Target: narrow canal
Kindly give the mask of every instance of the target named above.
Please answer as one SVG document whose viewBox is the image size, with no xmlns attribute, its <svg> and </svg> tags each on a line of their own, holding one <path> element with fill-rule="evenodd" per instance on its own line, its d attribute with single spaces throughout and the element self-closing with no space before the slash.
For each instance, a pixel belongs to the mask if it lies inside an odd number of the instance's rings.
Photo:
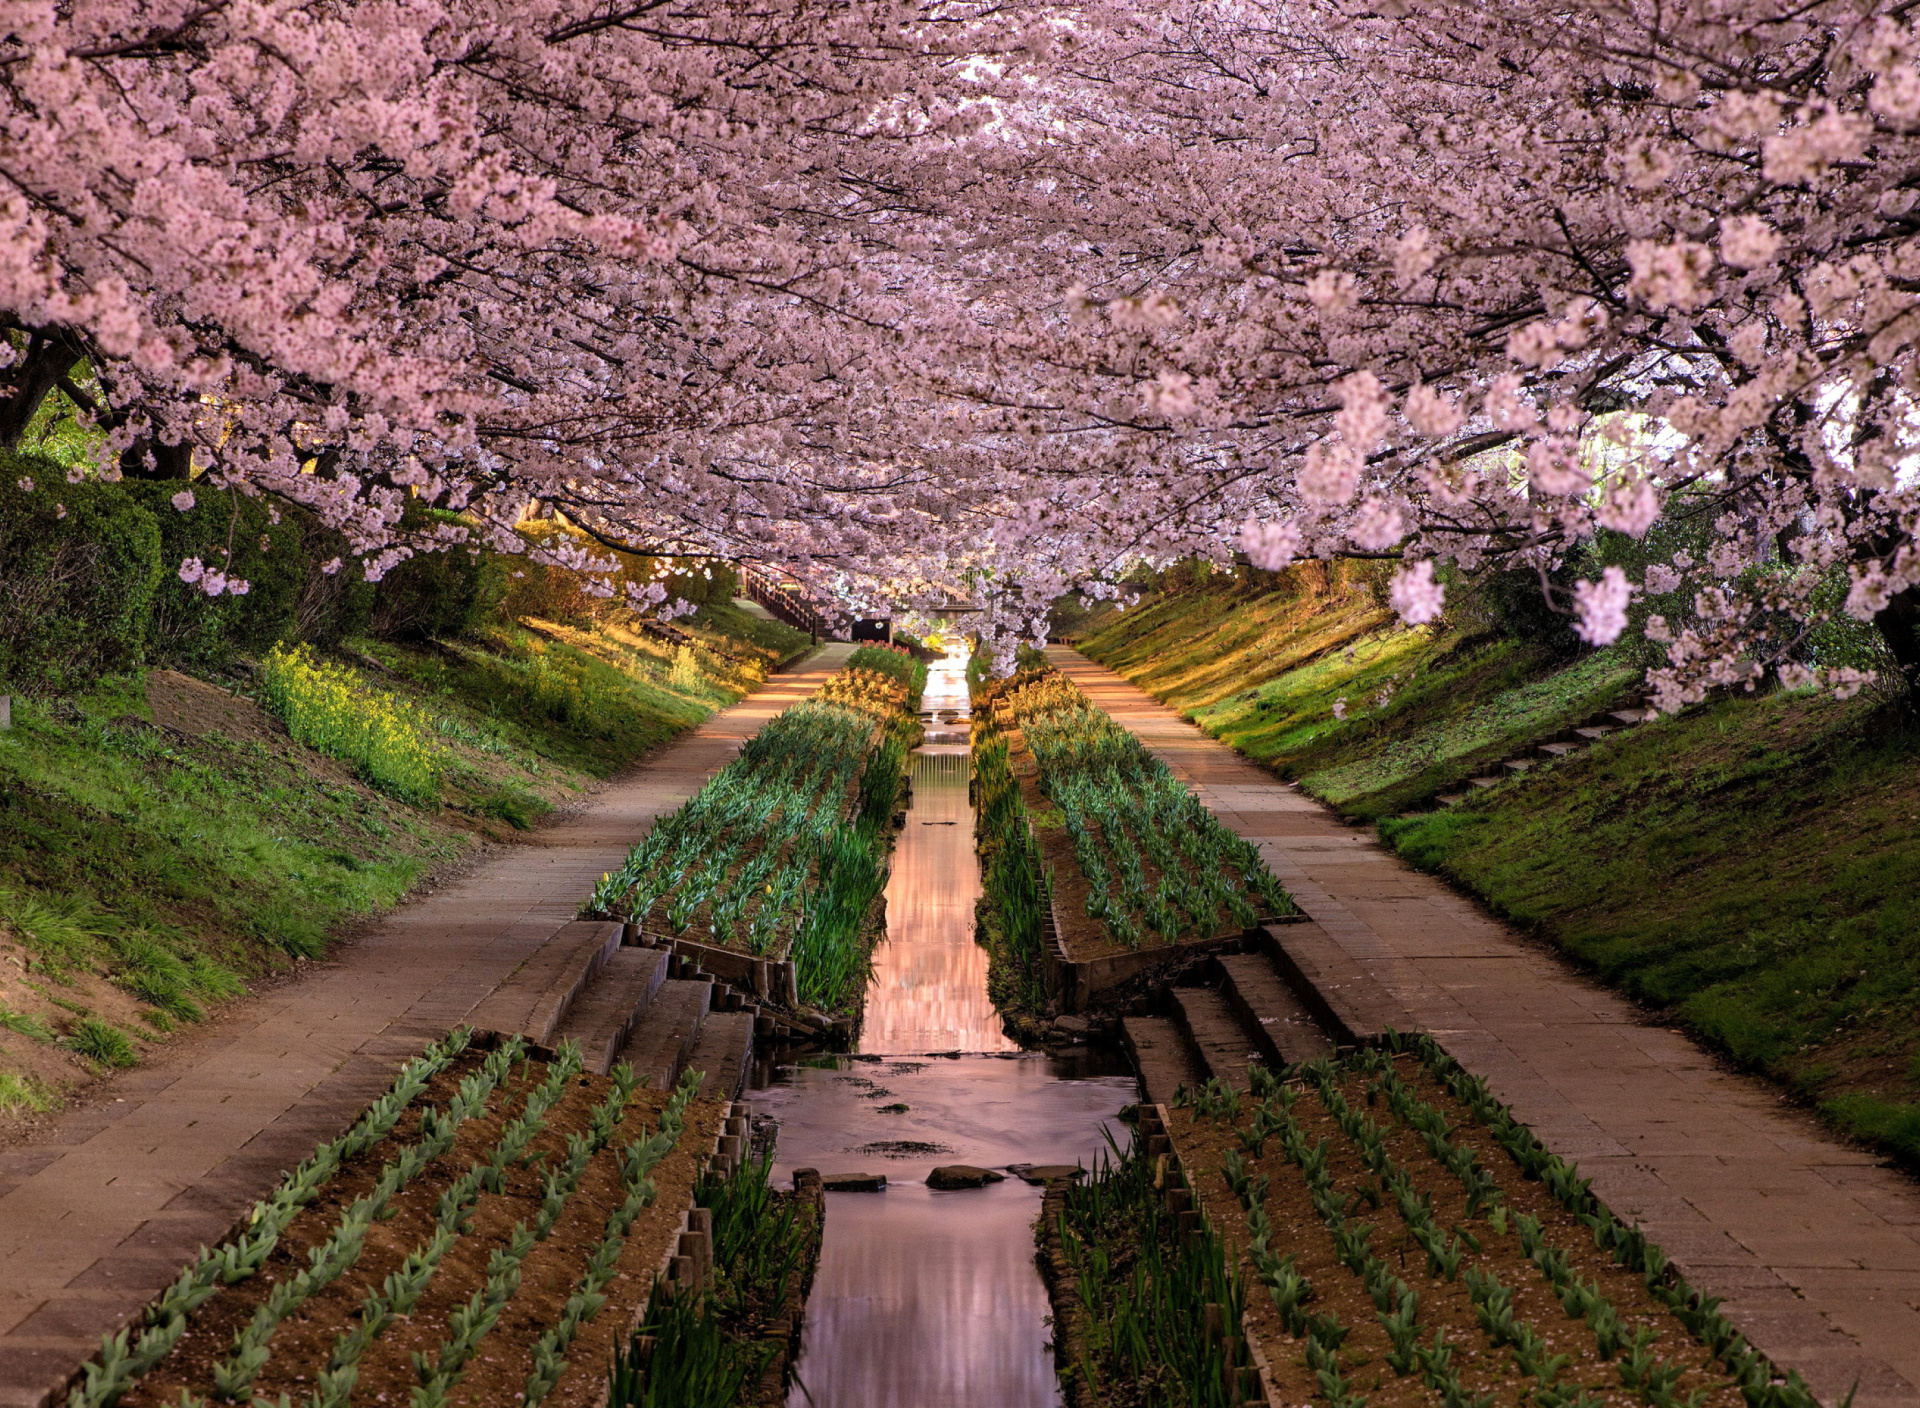
<svg viewBox="0 0 1920 1408">
<path fill-rule="evenodd" d="M 795 1167 L 886 1175 L 885 1191 L 829 1193 L 825 1239 L 788 1408 L 1046 1408 L 1060 1402 L 1051 1356 L 1047 1297 L 1034 1263 L 1033 1231 L 1042 1191 L 1006 1171 L 1009 1164 L 1092 1163 L 1109 1129 L 1124 1140 L 1116 1114 L 1137 1096 L 1125 1065 L 1081 1051 L 1064 1057 L 1025 1053 L 1005 1037 L 986 990 L 986 953 L 972 939 L 979 880 L 968 797 L 967 692 L 962 659 L 935 664 L 923 702 L 928 737 L 914 759 L 912 800 L 888 885 L 888 939 L 877 949 L 859 1052 L 782 1069 L 754 1103 L 781 1123 L 774 1176 L 784 1182 Z M 983 1188 L 936 1192 L 925 1182 L 932 1168 L 971 1164 L 1007 1175 Z"/>
</svg>

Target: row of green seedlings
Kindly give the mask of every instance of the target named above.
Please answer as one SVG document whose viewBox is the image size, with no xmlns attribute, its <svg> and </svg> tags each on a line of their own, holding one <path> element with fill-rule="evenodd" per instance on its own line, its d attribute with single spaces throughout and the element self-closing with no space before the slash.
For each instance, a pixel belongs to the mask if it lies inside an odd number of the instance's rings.
<svg viewBox="0 0 1920 1408">
<path fill-rule="evenodd" d="M 390 1090 L 372 1105 L 347 1133 L 321 1147 L 286 1177 L 270 1197 L 253 1208 L 245 1234 L 214 1249 L 206 1249 L 151 1306 L 137 1335 L 131 1328 L 103 1338 L 100 1356 L 83 1367 L 83 1381 L 69 1394 L 69 1408 L 106 1408 L 125 1394 L 172 1350 L 186 1330 L 189 1316 L 223 1288 L 251 1278 L 262 1268 L 288 1224 L 332 1182 L 344 1162 L 387 1138 L 412 1102 L 467 1046 L 471 1033 L 463 1027 L 402 1066 Z M 483 1104 L 518 1052 L 504 1047 L 464 1082 L 446 1117 L 454 1126 L 477 1108 L 469 1096 Z M 381 1188 L 394 1179 L 387 1198 L 428 1162 L 424 1159 L 383 1169 Z M 338 1264 L 338 1247 L 321 1259 L 326 1271 Z M 324 1267 L 310 1266 L 307 1295 L 316 1288 L 311 1275 Z"/>
<path fill-rule="evenodd" d="M 906 707 L 911 712 L 918 711 L 928 677 L 928 665 L 907 649 L 890 644 L 864 645 L 852 652 L 845 663 L 847 669 L 867 669 L 888 675 L 904 685 L 908 692 Z"/>
<path fill-rule="evenodd" d="M 1119 944 L 1137 950 L 1149 935 L 1168 945 L 1188 934 L 1207 940 L 1229 927 L 1252 928 L 1258 919 L 1294 913 L 1293 901 L 1267 867 L 1256 845 L 1230 832 L 1133 734 L 1091 703 L 1072 682 L 1053 675 L 1016 691 L 1011 697 L 1023 734 L 1039 766 L 1042 789 L 1061 814 L 1088 890 L 1084 908 Z"/>
<path fill-rule="evenodd" d="M 1048 881 L 1034 846 L 1028 815 L 1011 762 L 1007 738 L 985 727 L 975 727 L 973 755 L 976 814 L 976 843 L 980 856 L 990 952 L 993 962 L 992 983 L 996 1005 L 1039 1011 L 1048 999 L 1044 916 L 1048 902 Z"/>
<path fill-rule="evenodd" d="M 129 1350 L 122 1335 L 88 1372 L 69 1404 L 112 1404 L 176 1343 L 190 1313 L 221 1287 L 257 1274 L 287 1223 L 330 1182 L 342 1159 L 389 1134 L 404 1108 L 451 1056 L 432 1051 L 403 1071 L 401 1080 L 348 1136 L 321 1149 L 256 1213 L 250 1233 L 203 1257 L 169 1288 L 150 1313 L 150 1326 Z M 465 1079 L 445 1108 L 422 1111 L 419 1140 L 382 1167 L 373 1190 L 352 1202 L 300 1272 L 277 1285 L 235 1337 L 228 1356 L 211 1370 L 215 1399 L 243 1403 L 271 1357 L 275 1332 L 289 1315 L 356 1264 L 368 1230 L 399 1190 L 450 1149 L 461 1123 L 485 1111 L 496 1089 L 527 1052 L 517 1037 L 490 1055 L 480 1070 Z M 468 1225 L 481 1194 L 502 1192 L 508 1168 L 521 1161 L 581 1064 L 577 1049 L 564 1044 L 541 1082 L 489 1151 L 446 1189 L 436 1204 L 434 1230 L 360 1307 L 358 1324 L 338 1337 L 303 1408 L 348 1408 L 362 1358 L 398 1317 L 409 1314 Z M 434 1354 L 415 1353 L 414 1408 L 439 1408 L 518 1287 L 520 1265 L 561 1216 L 593 1157 L 613 1139 L 638 1080 L 623 1066 L 614 1073 L 614 1088 L 591 1115 L 587 1132 L 570 1136 L 566 1158 L 547 1174 L 533 1224 L 521 1224 L 490 1257 L 486 1284 L 448 1316 L 448 1333 Z M 645 1174 L 674 1147 L 698 1078 L 675 1089 L 656 1135 L 631 1145 L 622 1164 L 629 1195 L 609 1220 L 608 1231 L 562 1321 L 538 1345 L 525 1401 L 539 1402 L 566 1364 L 558 1355 L 583 1321 L 597 1313 L 627 1228 L 654 1195 Z M 197 1408 L 207 1400 L 183 1393 L 182 1408 Z"/>
<path fill-rule="evenodd" d="M 1780 1374 L 1768 1358 L 1752 1347 L 1718 1308 L 1722 1302 L 1691 1287 L 1672 1267 L 1664 1252 L 1636 1227 L 1618 1219 L 1591 1193 L 1591 1180 L 1580 1178 L 1576 1166 L 1551 1153 L 1493 1094 L 1487 1081 L 1466 1071 L 1429 1036 L 1390 1034 L 1389 1051 L 1413 1055 L 1515 1162 L 1527 1178 L 1536 1180 L 1593 1235 L 1595 1246 L 1624 1267 L 1642 1275 L 1648 1291 L 1668 1309 L 1692 1337 L 1705 1345 L 1740 1389 L 1750 1408 L 1818 1408 L 1818 1401 L 1795 1370 Z M 1552 1264 L 1551 1248 L 1536 1255 L 1527 1223 L 1516 1220 L 1524 1251 L 1552 1281 L 1570 1315 L 1586 1316 L 1599 1298 L 1595 1287 L 1579 1286 L 1569 1294 L 1565 1276 Z"/>
<path fill-rule="evenodd" d="M 786 1346 L 790 1327 L 780 1317 L 792 1291 L 804 1290 L 820 1230 L 814 1215 L 797 1196 L 782 1198 L 772 1190 L 770 1149 L 726 1177 L 709 1168 L 695 1184 L 695 1204 L 712 1212 L 713 1284 L 694 1293 L 669 1294 L 667 1283 L 658 1282 L 641 1327 L 616 1354 L 609 1381 L 608 1408 L 725 1408 L 751 1398 Z"/>
<path fill-rule="evenodd" d="M 1419 1297 L 1369 1244 L 1374 1228 L 1353 1215 L 1365 1192 L 1342 1198 L 1333 1187 L 1326 1139 L 1310 1145 L 1291 1111 L 1299 1091 L 1260 1071 L 1253 1078 L 1259 1103 L 1249 1126 L 1235 1129 L 1245 1150 L 1258 1158 L 1268 1137 L 1278 1137 L 1283 1154 L 1299 1169 L 1342 1263 L 1362 1280 L 1391 1345 L 1386 1361 L 1398 1376 L 1418 1375 L 1447 1408 L 1490 1408 L 1492 1395 L 1469 1395 L 1461 1382 L 1442 1328 L 1428 1342 L 1420 1336 Z M 1646 1287 L 1720 1360 L 1755 1408 L 1811 1408 L 1798 1381 L 1774 1382 L 1769 1367 L 1748 1349 L 1710 1301 L 1671 1277 L 1664 1254 L 1593 1201 L 1573 1168 L 1545 1152 L 1481 1087 L 1487 1104 L 1534 1154 L 1532 1169 L 1551 1193 L 1577 1211 L 1600 1247 L 1643 1275 Z M 1535 1218 L 1519 1213 L 1510 1217 L 1525 1256 L 1550 1282 L 1569 1318 L 1586 1322 L 1601 1360 L 1616 1361 L 1620 1384 L 1652 1408 L 1698 1408 L 1707 1390 L 1681 1398 L 1674 1391 L 1687 1366 L 1654 1357 L 1655 1332 L 1645 1326 L 1631 1333 L 1597 1282 L 1582 1282 Z M 1264 1207 L 1267 1179 L 1250 1177 L 1237 1150 L 1224 1163 L 1222 1174 L 1247 1211 L 1251 1259 L 1290 1334 L 1306 1340 L 1307 1361 L 1330 1408 L 1357 1408 L 1366 1401 L 1343 1378 L 1337 1352 L 1350 1329 L 1332 1316 L 1307 1312 L 1313 1288 L 1288 1257 L 1274 1252 Z M 1414 1241 L 1423 1249 L 1429 1276 L 1454 1281 L 1467 1249 L 1480 1250 L 1480 1241 L 1467 1226 L 1439 1227 L 1429 1197 L 1387 1150 L 1385 1130 L 1345 1098 L 1331 1063 L 1317 1062 L 1297 1068 L 1394 1204 Z M 1365 1052 L 1351 1067 L 1373 1079 L 1369 1097 L 1384 1096 L 1396 1119 L 1417 1134 L 1463 1188 L 1468 1218 L 1483 1218 L 1497 1236 L 1508 1236 L 1510 1218 L 1497 1182 L 1438 1109 L 1403 1082 L 1385 1053 Z M 1467 1268 L 1463 1280 L 1480 1323 L 1494 1349 L 1510 1349 L 1513 1368 L 1532 1382 L 1528 1395 L 1541 1408 L 1599 1408 L 1607 1388 L 1561 1382 L 1570 1359 L 1552 1353 L 1536 1326 L 1515 1317 L 1512 1291 L 1491 1271 Z M 1214 1085 L 1195 1096 L 1196 1107 L 1237 1118 L 1238 1094 Z"/>
<path fill-rule="evenodd" d="M 700 940 L 793 960 L 801 1001 L 828 1009 L 842 1007 L 865 986 L 867 956 L 861 924 L 884 883 L 887 829 L 904 775 L 907 746 L 902 731 L 852 708 L 806 700 L 776 717 L 697 796 L 657 824 L 617 870 L 602 878 L 584 909 L 593 915 L 642 917 L 663 901 L 668 928 L 676 935 L 689 933 L 705 915 Z"/>
<path fill-rule="evenodd" d="M 1179 1213 L 1168 1212 L 1156 1175 L 1160 1165 L 1136 1148 L 1122 1157 L 1101 1156 L 1090 1178 L 1066 1188 L 1057 1232 L 1080 1310 L 1080 1361 L 1062 1366 L 1060 1373 L 1085 1385 L 1080 1401 L 1109 1402 L 1124 1393 L 1129 1401 L 1160 1408 L 1230 1408 L 1246 1400 L 1245 1343 L 1230 1331 L 1242 1323 L 1245 1293 L 1236 1263 L 1202 1212 L 1184 1233 Z"/>
</svg>

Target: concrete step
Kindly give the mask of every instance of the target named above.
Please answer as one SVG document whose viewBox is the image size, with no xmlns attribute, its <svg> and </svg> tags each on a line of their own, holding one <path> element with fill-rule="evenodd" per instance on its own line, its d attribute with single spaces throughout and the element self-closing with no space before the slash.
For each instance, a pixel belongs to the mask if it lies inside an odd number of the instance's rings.
<svg viewBox="0 0 1920 1408">
<path fill-rule="evenodd" d="M 1551 758 L 1561 758 L 1579 750 L 1582 745 L 1565 742 L 1554 742 L 1540 745 L 1539 752 Z"/>
<path fill-rule="evenodd" d="M 1469 794 L 1462 792 L 1440 794 L 1434 799 L 1443 806 L 1454 806 L 1464 801 Z"/>
<path fill-rule="evenodd" d="M 1171 1105 L 1177 1088 L 1182 1085 L 1193 1089 L 1205 1083 L 1206 1074 L 1178 1025 L 1170 1018 L 1132 1016 L 1121 1019 L 1122 1035 L 1132 1055 L 1140 1077 L 1145 1102 Z"/>
<path fill-rule="evenodd" d="M 1496 785 L 1504 779 L 1496 776 L 1477 776 L 1467 779 L 1470 786 L 1482 789 L 1489 788 Z"/>
<path fill-rule="evenodd" d="M 1508 772 L 1516 774 L 1522 774 L 1534 767 L 1537 760 L 1521 758 L 1504 760 L 1501 766 Z"/>
<path fill-rule="evenodd" d="M 754 1014 L 750 1011 L 709 1012 L 682 1067 L 704 1073 L 699 1092 L 701 1098 L 730 1100 L 736 1098 L 742 1088 L 751 1065 L 754 1033 Z"/>
<path fill-rule="evenodd" d="M 1333 937 L 1313 921 L 1262 927 L 1262 946 L 1274 966 L 1326 1034 L 1341 1046 L 1378 1044 L 1389 1028 L 1405 1033 L 1415 1029 L 1411 1015 Z"/>
<path fill-rule="evenodd" d="M 1248 1063 L 1261 1057 L 1256 1041 L 1226 998 L 1213 988 L 1175 988 L 1170 990 L 1174 1019 L 1201 1060 L 1207 1075 L 1218 1077 L 1223 1083 L 1242 1091 L 1250 1090 Z"/>
<path fill-rule="evenodd" d="M 471 1012 L 467 1022 L 476 1029 L 505 1035 L 520 1034 L 539 1047 L 550 1048 L 557 1031 L 581 991 L 620 948 L 622 925 L 609 921 L 576 921 L 563 926 L 539 949 L 534 952 Z"/>
<path fill-rule="evenodd" d="M 1616 711 L 1612 711 L 1606 716 L 1625 726 L 1631 726 L 1645 721 L 1646 711 L 1639 709 L 1627 709 Z"/>
<path fill-rule="evenodd" d="M 625 1062 L 638 1074 L 648 1076 L 654 1089 L 669 1089 L 681 1070 L 709 1011 L 713 986 L 711 980 L 666 979 L 635 1026 L 616 1063 Z"/>
<path fill-rule="evenodd" d="M 1225 955 L 1218 960 L 1226 981 L 1221 994 L 1235 1011 L 1266 1062 L 1276 1073 L 1287 1065 L 1334 1053 L 1334 1044 L 1264 954 Z"/>
<path fill-rule="evenodd" d="M 605 966 L 574 1002 L 568 1015 L 555 1033 L 555 1044 L 570 1039 L 579 1044 L 588 1071 L 605 1075 L 613 1068 L 635 1025 L 664 980 L 669 958 L 663 950 L 622 946 L 609 959 Z"/>
<path fill-rule="evenodd" d="M 1590 725 L 1577 728 L 1572 732 L 1591 743 L 1596 742 L 1617 730 L 1614 726 L 1602 725 Z"/>
</svg>

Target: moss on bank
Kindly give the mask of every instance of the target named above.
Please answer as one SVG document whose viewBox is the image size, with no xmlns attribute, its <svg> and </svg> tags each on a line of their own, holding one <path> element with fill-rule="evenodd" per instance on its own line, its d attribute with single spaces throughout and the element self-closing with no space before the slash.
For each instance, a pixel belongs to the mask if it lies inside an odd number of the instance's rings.
<svg viewBox="0 0 1920 1408">
<path fill-rule="evenodd" d="M 1357 820 L 1379 821 L 1382 836 L 1413 863 L 1456 880 L 1509 920 L 1549 939 L 1625 992 L 1664 1011 L 1728 1057 L 1779 1080 L 1847 1130 L 1920 1166 L 1920 771 L 1914 765 L 1920 737 L 1865 698 L 1842 702 L 1806 694 L 1730 699 L 1623 733 L 1450 809 L 1397 817 L 1524 744 L 1600 708 L 1637 680 L 1636 670 L 1604 653 L 1560 662 L 1529 642 L 1466 630 L 1398 630 L 1369 613 L 1370 597 L 1292 582 L 1273 592 L 1223 591 L 1167 596 L 1096 624 L 1084 650 L 1187 713 L 1209 731 Z"/>
</svg>

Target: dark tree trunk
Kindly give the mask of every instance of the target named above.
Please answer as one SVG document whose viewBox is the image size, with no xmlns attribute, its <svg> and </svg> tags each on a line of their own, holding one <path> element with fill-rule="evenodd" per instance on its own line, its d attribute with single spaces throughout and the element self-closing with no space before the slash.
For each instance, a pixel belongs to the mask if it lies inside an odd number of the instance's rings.
<svg viewBox="0 0 1920 1408">
<path fill-rule="evenodd" d="M 1909 703 L 1920 709 L 1920 588 L 1908 587 L 1893 596 L 1873 620 L 1895 661 L 1902 678 Z"/>
<path fill-rule="evenodd" d="M 5 383 L 11 386 L 11 396 L 0 403 L 0 449 L 11 451 L 18 449 L 35 415 L 46 397 L 81 359 L 81 350 L 64 332 L 44 333 L 35 331 L 31 336 L 29 346 L 5 377 Z"/>
<path fill-rule="evenodd" d="M 160 480 L 188 480 L 191 476 L 191 442 L 168 444 L 151 437 L 137 441 L 121 454 L 120 471 L 127 477 Z"/>
</svg>

